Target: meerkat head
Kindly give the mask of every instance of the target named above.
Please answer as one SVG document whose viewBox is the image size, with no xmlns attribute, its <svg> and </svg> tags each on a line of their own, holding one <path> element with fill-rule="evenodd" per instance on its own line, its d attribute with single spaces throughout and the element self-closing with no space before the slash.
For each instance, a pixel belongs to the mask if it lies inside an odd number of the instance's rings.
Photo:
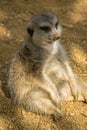
<svg viewBox="0 0 87 130">
<path fill-rule="evenodd" d="M 59 40 L 61 35 L 62 30 L 61 27 L 61 26 L 57 18 L 54 14 L 48 13 L 42 13 L 40 14 L 39 14 L 33 17 L 30 21 L 28 25 L 28 26 L 27 30 L 30 37 L 32 41 L 32 43 L 36 44 L 43 47 L 49 46 L 48 47 L 52 45 L 53 42 Z"/>
</svg>

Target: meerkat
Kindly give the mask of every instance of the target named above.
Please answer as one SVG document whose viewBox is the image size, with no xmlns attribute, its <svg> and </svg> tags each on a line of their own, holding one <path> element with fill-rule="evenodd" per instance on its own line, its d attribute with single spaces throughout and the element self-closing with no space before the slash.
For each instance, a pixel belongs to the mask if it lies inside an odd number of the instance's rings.
<svg viewBox="0 0 87 130">
<path fill-rule="evenodd" d="M 53 14 L 49 13 L 40 13 L 42 14 L 35 15 L 29 22 L 27 29 L 28 35 L 27 39 L 23 45 L 18 51 L 15 55 L 13 59 L 11 64 L 9 76 L 8 87 L 10 91 L 11 96 L 14 102 L 15 103 L 21 106 L 27 110 L 28 111 L 34 112 L 39 114 L 43 114 L 52 115 L 56 121 L 61 118 L 60 103 L 62 100 L 66 100 L 66 101 L 70 100 L 87 101 L 87 84 L 82 81 L 80 83 L 80 81 L 76 75 L 74 75 L 69 63 L 66 52 L 65 51 L 60 43 L 60 39 L 62 31 L 62 28 L 57 18 L 58 17 Z"/>
</svg>

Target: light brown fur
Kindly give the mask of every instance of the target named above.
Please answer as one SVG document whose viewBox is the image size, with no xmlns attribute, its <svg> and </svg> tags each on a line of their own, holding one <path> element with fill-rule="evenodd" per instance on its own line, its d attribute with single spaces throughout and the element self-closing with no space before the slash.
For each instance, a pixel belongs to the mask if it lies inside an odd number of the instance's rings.
<svg viewBox="0 0 87 130">
<path fill-rule="evenodd" d="M 60 24 L 59 24 L 56 16 L 52 14 L 48 13 L 43 13 L 45 14 L 40 14 L 32 18 L 29 23 L 28 28 L 29 37 L 23 46 L 18 52 L 15 56 L 13 60 L 10 68 L 10 72 L 8 85 L 11 95 L 11 96 L 15 103 L 19 104 L 20 105 L 26 109 L 27 111 L 31 111 L 36 113 L 43 114 L 53 115 L 55 118 L 55 120 L 58 120 L 61 116 L 60 108 L 60 104 L 61 100 L 73 100 L 75 99 L 81 101 L 81 100 L 86 101 L 87 101 L 87 84 L 82 81 L 80 82 L 78 78 L 74 75 L 68 61 L 67 56 L 65 51 L 61 45 L 59 40 L 61 33 L 61 28 Z M 45 27 L 50 27 L 48 28 Z"/>
</svg>

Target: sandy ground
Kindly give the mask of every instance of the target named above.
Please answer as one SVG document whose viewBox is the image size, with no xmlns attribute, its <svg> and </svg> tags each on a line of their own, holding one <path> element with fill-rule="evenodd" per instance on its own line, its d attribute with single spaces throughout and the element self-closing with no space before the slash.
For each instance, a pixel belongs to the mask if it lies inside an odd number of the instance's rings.
<svg viewBox="0 0 87 130">
<path fill-rule="evenodd" d="M 63 25 L 63 34 L 61 40 L 62 43 L 65 48 L 66 49 L 69 56 L 70 62 L 74 72 L 80 76 L 81 78 L 87 82 L 87 0 L 0 0 L 0 130 L 87 130 L 87 104 L 82 102 L 64 102 L 63 101 L 61 110 L 63 114 L 63 115 L 62 119 L 58 122 L 54 122 L 50 116 L 48 116 L 42 115 L 44 116 L 33 114 L 35 113 L 26 112 L 17 106 L 16 105 L 14 106 L 9 97 L 9 94 L 6 88 L 8 75 L 8 70 L 12 57 L 16 51 L 23 42 L 26 35 L 26 27 L 29 20 L 33 15 L 38 13 L 39 12 L 52 12 L 56 14 L 60 20 L 60 21 Z"/>
</svg>

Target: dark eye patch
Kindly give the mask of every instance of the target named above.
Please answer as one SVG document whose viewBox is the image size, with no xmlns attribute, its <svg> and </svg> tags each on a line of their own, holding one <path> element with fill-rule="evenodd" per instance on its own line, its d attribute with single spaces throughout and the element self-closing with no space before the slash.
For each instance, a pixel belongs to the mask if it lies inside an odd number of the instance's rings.
<svg viewBox="0 0 87 130">
<path fill-rule="evenodd" d="M 58 24 L 58 23 L 57 21 L 55 25 L 55 26 L 57 30 Z"/>
<path fill-rule="evenodd" d="M 28 28 L 27 31 L 31 37 L 33 36 L 33 32 L 34 32 L 32 29 Z"/>
<path fill-rule="evenodd" d="M 44 31 L 45 32 L 49 32 L 51 30 L 50 27 L 46 26 L 42 26 L 41 28 L 40 26 L 40 30 Z"/>
</svg>

